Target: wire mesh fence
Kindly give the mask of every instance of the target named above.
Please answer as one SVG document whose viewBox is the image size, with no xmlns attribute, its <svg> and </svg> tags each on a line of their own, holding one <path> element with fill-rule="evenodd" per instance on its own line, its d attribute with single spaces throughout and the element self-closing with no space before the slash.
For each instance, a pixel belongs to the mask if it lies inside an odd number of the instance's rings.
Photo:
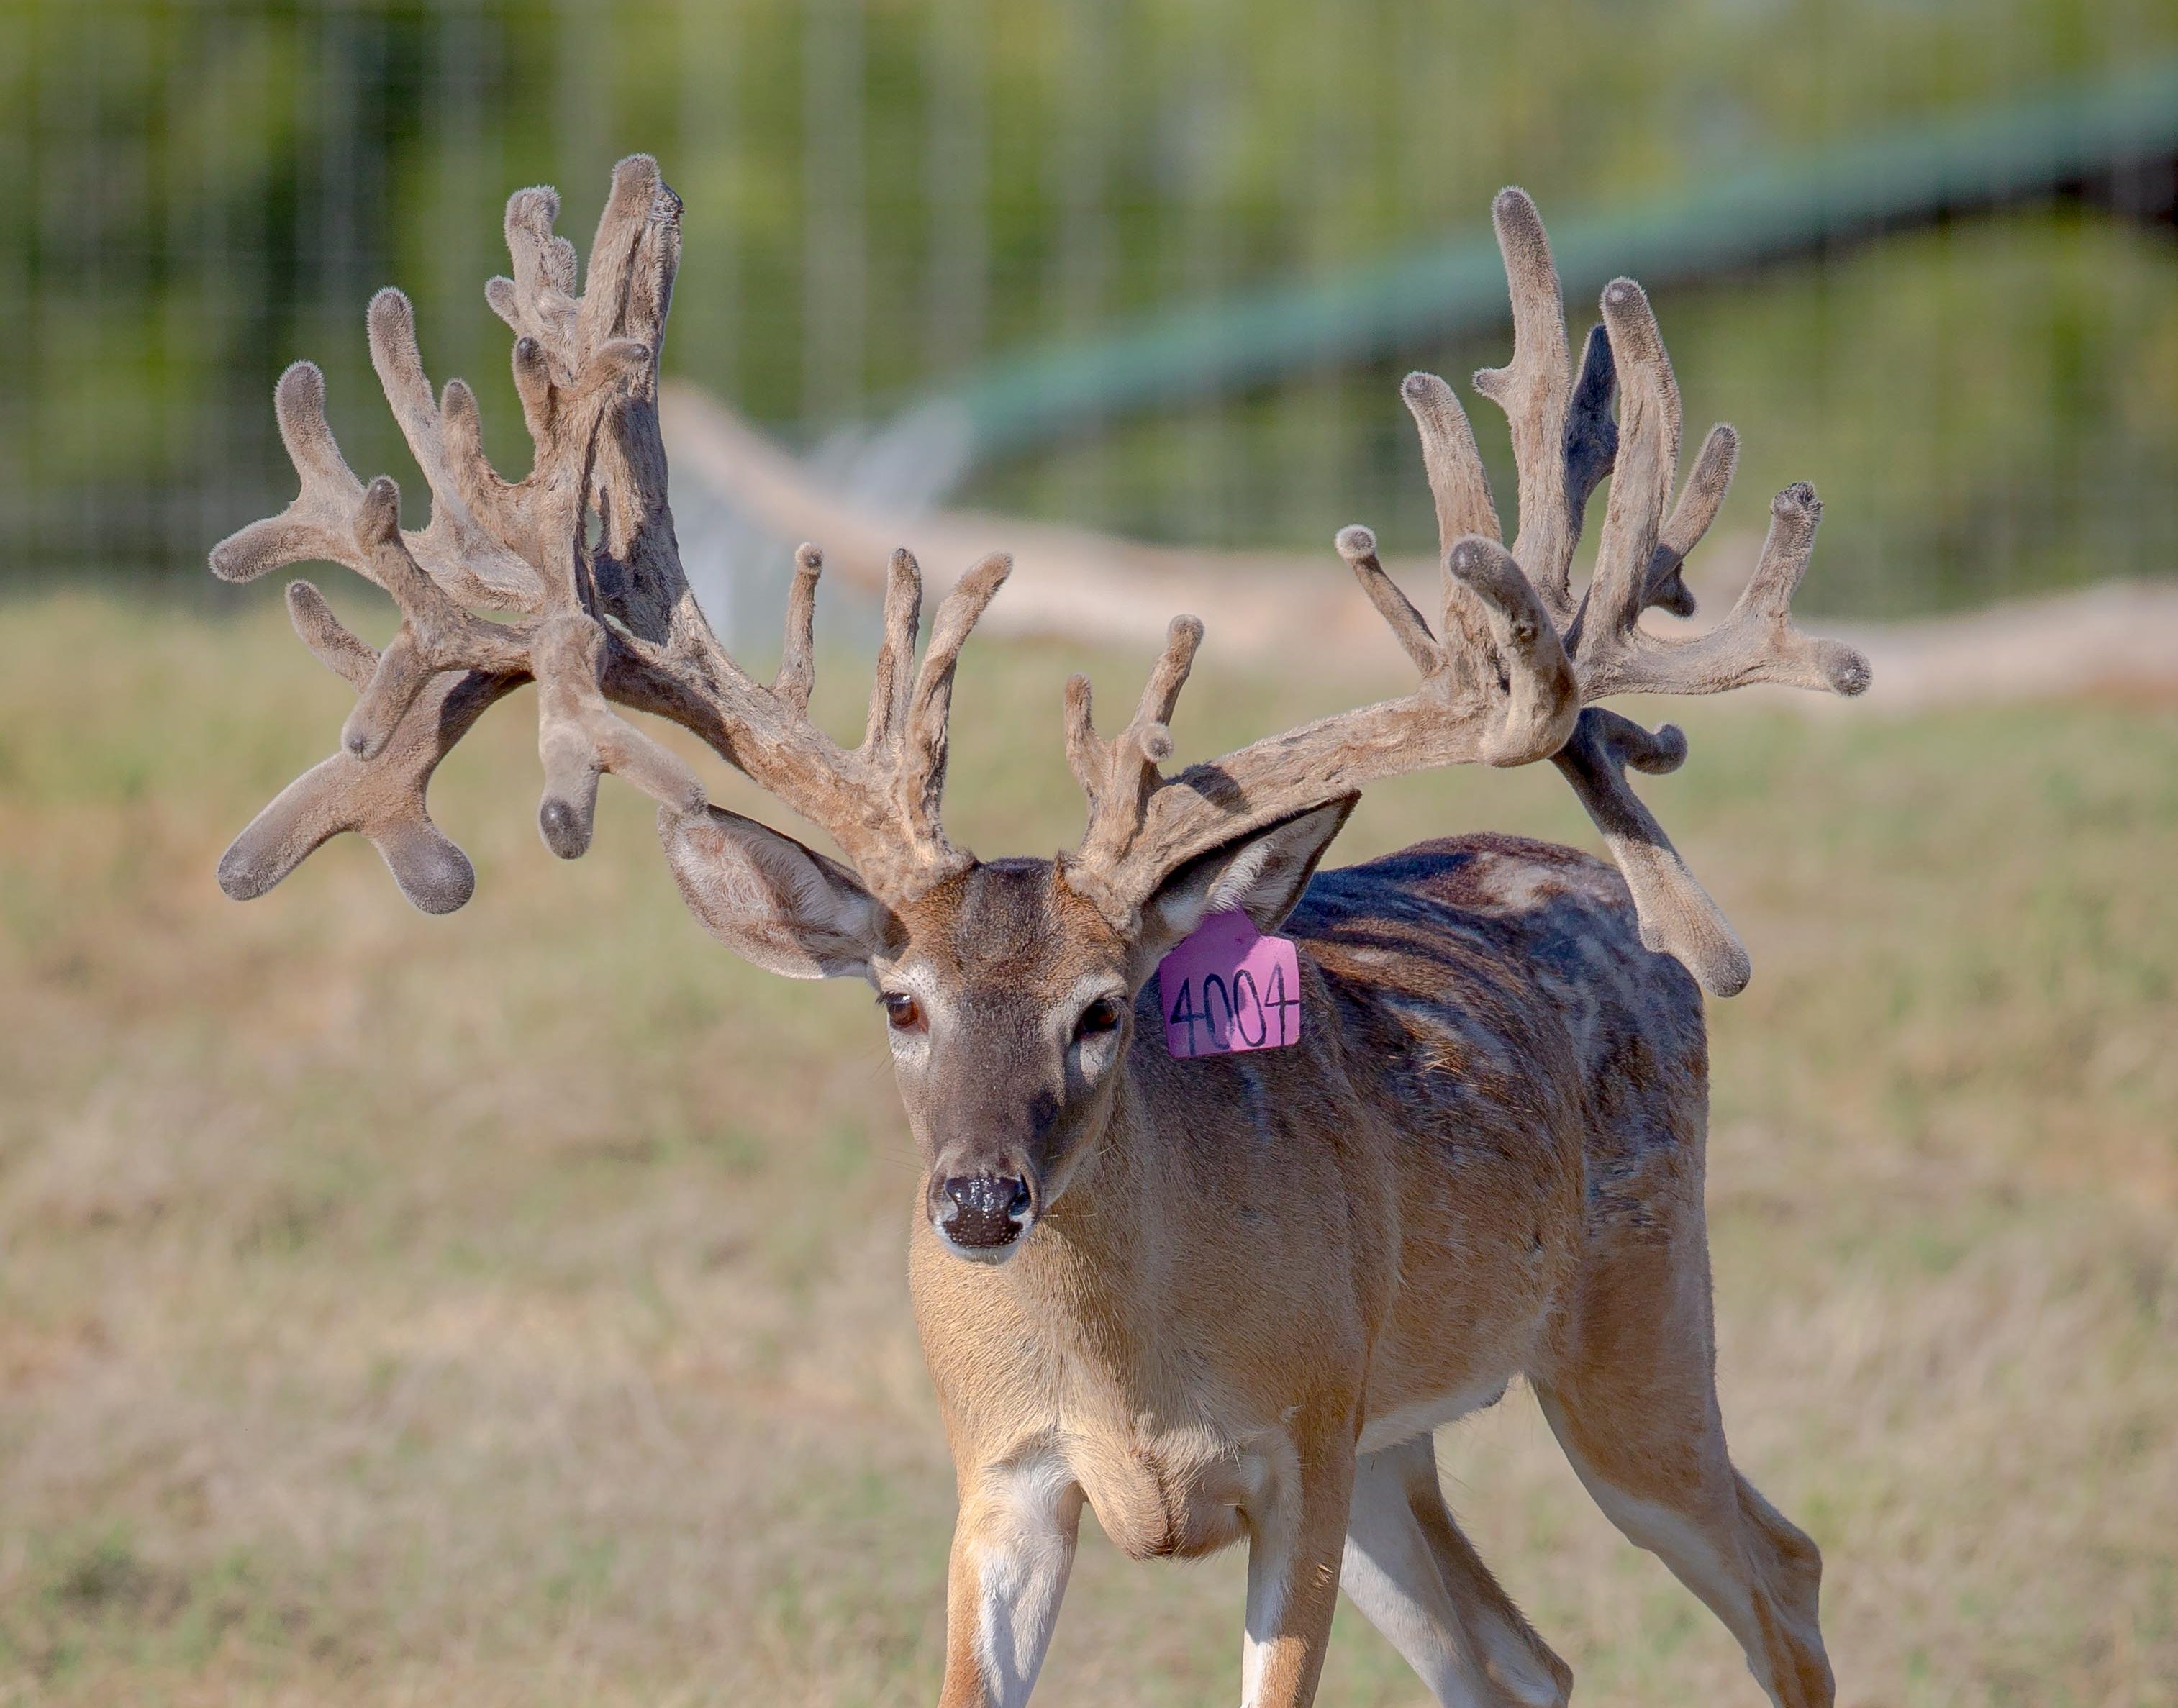
<svg viewBox="0 0 2178 1708">
<path fill-rule="evenodd" d="M 304 354 L 327 368 L 336 424 L 359 469 L 406 466 L 364 356 L 360 310 L 376 286 L 397 282 L 413 295 L 432 370 L 482 380 L 495 452 L 516 463 L 501 330 L 479 288 L 503 263 L 498 210 L 513 187 L 556 182 L 579 239 L 621 152 L 656 151 L 688 206 L 669 366 L 804 446 L 999 355 L 1093 337 L 1143 312 L 1283 276 L 1317 276 L 1480 223 L 1498 183 L 1524 182 L 1550 215 L 1628 205 L 1763 154 L 1787 155 L 2178 51 L 2178 6 L 2064 0 L 1900 7 L 1872 0 L 1469 7 L 1335 0 L 14 0 L 0 14 L 0 307 L 17 342 L 0 375 L 0 535 L 8 570 L 195 573 L 206 544 L 282 500 L 288 481 L 268 402 L 279 369 Z M 2178 561 L 2178 255 L 2168 225 L 2060 198 L 1677 293 L 1660 304 L 1695 423 L 1731 413 L 1748 445 L 1738 522 L 1757 526 L 1766 492 L 1807 477 L 1835 495 L 1819 605 L 1908 610 L 2108 574 L 2162 573 Z M 1427 538 L 1426 508 L 1393 386 L 1404 364 L 1458 372 L 1502 353 L 1496 341 L 1293 372 L 1222 400 L 1099 430 L 971 476 L 975 501 L 1205 545 L 1315 545 L 1358 517 L 1408 548 Z"/>
</svg>

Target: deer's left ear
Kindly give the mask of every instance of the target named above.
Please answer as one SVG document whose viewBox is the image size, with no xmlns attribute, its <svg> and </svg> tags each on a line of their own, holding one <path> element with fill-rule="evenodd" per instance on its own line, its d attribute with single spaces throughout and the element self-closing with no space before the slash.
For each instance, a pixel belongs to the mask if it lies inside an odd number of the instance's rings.
<svg viewBox="0 0 2178 1708">
<path fill-rule="evenodd" d="M 884 951 L 888 913 L 845 867 L 753 820 L 709 806 L 702 813 L 684 815 L 662 807 L 658 825 L 669 865 L 687 905 L 712 934 L 754 965 L 791 977 L 867 977 L 870 958 Z"/>
<path fill-rule="evenodd" d="M 1168 875 L 1144 907 L 1144 946 L 1155 962 L 1213 914 L 1235 910 L 1245 913 L 1261 933 L 1274 932 L 1294 907 L 1331 842 L 1341 830 L 1360 797 L 1349 795 L 1247 835 L 1193 858 Z"/>
</svg>

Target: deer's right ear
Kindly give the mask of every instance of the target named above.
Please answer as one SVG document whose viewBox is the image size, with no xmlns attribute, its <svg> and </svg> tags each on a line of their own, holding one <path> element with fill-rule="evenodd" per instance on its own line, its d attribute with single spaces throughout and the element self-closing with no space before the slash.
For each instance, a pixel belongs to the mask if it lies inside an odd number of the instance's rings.
<svg viewBox="0 0 2178 1708">
<path fill-rule="evenodd" d="M 886 911 L 845 867 L 755 821 L 713 806 L 696 815 L 661 808 L 659 831 L 669 865 L 688 906 L 714 937 L 759 967 L 791 977 L 867 977 L 869 961 L 885 949 Z"/>
</svg>

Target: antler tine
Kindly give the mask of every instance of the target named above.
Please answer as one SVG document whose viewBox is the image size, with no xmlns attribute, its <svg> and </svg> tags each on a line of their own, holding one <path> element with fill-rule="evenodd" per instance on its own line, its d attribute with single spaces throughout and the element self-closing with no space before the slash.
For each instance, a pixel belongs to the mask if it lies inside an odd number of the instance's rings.
<svg viewBox="0 0 2178 1708">
<path fill-rule="evenodd" d="M 1380 564 L 1375 535 L 1367 528 L 1356 525 L 1342 529 L 1334 540 L 1335 548 L 1352 570 L 1364 591 L 1422 676 L 1431 676 L 1446 667 L 1445 650 L 1432 634 L 1426 620 Z"/>
<path fill-rule="evenodd" d="M 699 614 L 687 593 L 670 527 L 665 458 L 655 413 L 657 375 L 681 249 L 681 200 L 664 183 L 651 156 L 636 155 L 621 162 L 594 243 L 579 331 L 593 355 L 618 344 L 627 347 L 629 373 L 608 419 L 610 430 L 598 436 L 594 474 L 602 524 L 594 572 L 601 582 L 626 582 L 622 602 L 632 626 L 648 633 L 681 630 L 687 644 L 698 644 Z M 658 596 L 670 588 L 680 595 L 676 602 Z"/>
<path fill-rule="evenodd" d="M 1710 430 L 1662 530 L 1648 572 L 1645 605 L 1684 617 L 1694 616 L 1697 605 L 1680 572 L 1684 560 L 1705 535 L 1727 495 L 1736 467 L 1737 444 L 1736 430 L 1728 424 L 1720 423 Z"/>
<path fill-rule="evenodd" d="M 534 339 L 544 353 L 560 362 L 562 377 L 572 378 L 576 365 L 575 329 L 581 307 L 575 297 L 576 257 L 572 242 L 553 234 L 561 205 L 555 190 L 540 186 L 515 192 L 507 201 L 503 228 L 514 271 L 513 278 L 495 277 L 485 284 L 486 302 L 518 336 Z"/>
<path fill-rule="evenodd" d="M 1166 647 L 1146 681 L 1134 717 L 1119 739 L 1135 747 L 1152 764 L 1161 763 L 1171 754 L 1170 720 L 1206 632 L 1202 622 L 1193 616 L 1175 616 L 1168 625 Z"/>
<path fill-rule="evenodd" d="M 315 559 L 331 561 L 369 574 L 353 540 L 353 517 L 364 489 L 341 452 L 326 418 L 326 386 L 323 373 L 314 362 L 297 361 L 284 371 L 274 391 L 276 419 L 284 446 L 300 480 L 298 496 L 277 516 L 249 524 L 216 545 L 210 554 L 213 572 L 224 580 L 243 583 L 292 563 Z"/>
<path fill-rule="evenodd" d="M 1867 687 L 1871 676 L 1864 656 L 1844 643 L 1808 636 L 1791 621 L 1790 601 L 1810 561 L 1821 507 L 1812 486 L 1799 482 L 1781 490 L 1771 502 L 1771 521 L 1755 570 L 1729 615 L 1715 627 L 1700 636 L 1677 640 L 1636 632 L 1630 643 L 1603 653 L 1584 672 L 1584 693 L 1591 698 L 1626 692 L 1697 694 L 1722 692 L 1759 682 L 1856 696 Z"/>
<path fill-rule="evenodd" d="M 1450 576 L 1479 599 L 1502 676 L 1502 686 L 1491 682 L 1486 694 L 1496 715 L 1482 721 L 1479 758 L 1492 766 L 1508 767 L 1532 763 L 1552 754 L 1567 739 L 1581 701 L 1577 678 L 1558 635 L 1536 591 L 1511 554 L 1495 540 L 1471 535 L 1456 545 L 1447 564 Z"/>
<path fill-rule="evenodd" d="M 1654 952 L 1671 954 L 1688 967 L 1705 990 L 1724 998 L 1738 994 L 1752 975 L 1747 951 L 1721 911 L 1686 866 L 1659 824 L 1627 784 L 1627 766 L 1650 774 L 1668 773 L 1683 763 L 1687 749 L 1683 734 L 1667 724 L 1653 735 L 1607 709 L 1592 707 L 1582 712 L 1573 736 L 1553 758 L 1602 835 L 1634 896 L 1642 942 Z"/>
<path fill-rule="evenodd" d="M 1451 387 L 1439 376 L 1419 370 L 1408 374 L 1401 384 L 1402 397 L 1415 420 L 1422 443 L 1426 471 L 1436 510 L 1441 552 L 1448 552 L 1453 541 L 1469 534 L 1480 534 L 1493 539 L 1501 539 L 1500 525 L 1484 468 L 1467 418 Z"/>
<path fill-rule="evenodd" d="M 1563 457 L 1571 374 L 1561 293 L 1550 246 L 1537 209 L 1524 190 L 1508 186 L 1493 200 L 1492 220 L 1508 276 L 1514 328 L 1513 357 L 1504 368 L 1480 370 L 1472 378 L 1477 391 L 1500 405 L 1510 425 L 1518 473 L 1519 532 L 1513 550 L 1554 619 L 1562 626 L 1573 614 L 1568 576 L 1578 526 L 1570 515 Z"/>
<path fill-rule="evenodd" d="M 609 338 L 633 332 L 627 325 L 630 289 L 638 252 L 661 182 L 655 159 L 638 153 L 616 163 L 610 188 L 588 258 L 588 271 L 577 322 L 577 337 L 584 352 L 594 349 Z"/>
<path fill-rule="evenodd" d="M 1737 459 L 1737 436 L 1728 426 L 1712 430 L 1666 522 L 1681 420 L 1677 389 L 1652 309 L 1637 284 L 1620 278 L 1606 288 L 1602 302 L 1621 386 L 1619 444 L 1595 578 L 1568 637 L 1586 701 L 1623 692 L 1713 693 L 1759 681 L 1854 694 L 1867 685 L 1866 661 L 1841 643 L 1812 641 L 1790 625 L 1789 602 L 1808 562 L 1820 511 L 1812 488 L 1796 484 L 1777 496 L 1762 559 L 1732 615 L 1709 633 L 1689 640 L 1655 637 L 1638 627 L 1639 613 L 1652 604 L 1691 610 L 1679 567 L 1721 505 Z"/>
<path fill-rule="evenodd" d="M 518 638 L 501 626 L 478 621 L 456 605 L 414 560 L 398 528 L 399 493 L 391 479 L 380 475 L 366 489 L 355 516 L 354 538 L 373 567 L 373 578 L 395 599 L 402 620 L 342 729 L 342 746 L 360 759 L 375 758 L 427 682 L 439 670 L 486 664 L 517 672 L 528 668 L 528 656 Z"/>
<path fill-rule="evenodd" d="M 379 654 L 342 625 L 314 584 L 299 579 L 290 583 L 286 591 L 286 602 L 293 627 L 315 657 L 359 692 L 367 686 L 376 667 Z"/>
<path fill-rule="evenodd" d="M 1077 672 L 1068 677 L 1064 693 L 1065 751 L 1070 770 L 1085 794 L 1092 818 L 1108 783 L 1108 745 L 1096 734 L 1093 721 L 1092 682 L 1086 676 Z"/>
<path fill-rule="evenodd" d="M 940 603 L 919 672 L 915 679 L 906 715 L 898 786 L 898 804 L 913 839 L 941 863 L 954 854 L 941 829 L 939 809 L 947 764 L 951 695 L 959 657 L 965 643 L 1013 567 L 1011 557 L 995 552 L 978 561 Z"/>
<path fill-rule="evenodd" d="M 1675 474 L 1682 413 L 1676 380 L 1646 294 L 1631 279 L 1619 278 L 1605 287 L 1601 307 L 1617 372 L 1619 396 L 1618 440 L 1609 500 L 1591 583 L 1581 610 L 1568 632 L 1568 647 L 1583 674 L 1584 697 L 1597 660 L 1623 646 L 1647 602 L 1650 567 L 1657 546 Z"/>
<path fill-rule="evenodd" d="M 605 771 L 618 775 L 672 812 L 683 817 L 702 812 L 709 797 L 704 786 L 684 761 L 610 709 L 600 688 L 607 638 L 605 628 L 577 610 L 556 613 L 540 627 L 531 650 L 539 693 L 539 753 L 546 781 L 538 814 L 540 835 L 558 857 L 573 860 L 586 852 L 592 838 L 598 778 Z"/>
<path fill-rule="evenodd" d="M 895 754 L 905 728 L 911 690 L 922 601 L 922 580 L 918 562 L 904 546 L 895 550 L 889 561 L 883 616 L 884 635 L 877 658 L 862 752 L 866 755 Z"/>
<path fill-rule="evenodd" d="M 805 713 L 813 686 L 815 671 L 813 632 L 816 591 L 824 563 L 820 549 L 806 541 L 796 549 L 796 572 L 789 593 L 784 650 L 771 691 L 775 698 L 792 712 Z"/>
<path fill-rule="evenodd" d="M 493 703 L 519 684 L 524 677 L 457 671 L 436 676 L 413 702 L 379 757 L 366 762 L 343 749 L 295 780 L 238 836 L 220 860 L 216 877 L 224 893 L 240 901 L 270 890 L 321 844 L 344 831 L 361 833 L 379 851 L 407 900 L 426 913 L 446 913 L 461 907 L 473 892 L 474 872 L 466 856 L 431 821 L 425 800 L 429 781 L 438 764 Z M 296 612 L 298 632 L 315 616 Z M 298 597 L 290 591 L 291 612 Z"/>
<path fill-rule="evenodd" d="M 430 523 L 410 541 L 411 556 L 447 594 L 464 605 L 534 612 L 543 596 L 536 571 L 482 527 L 466 501 L 458 442 L 449 444 L 445 410 L 434 398 L 419 350 L 412 305 L 403 293 L 390 287 L 375 294 L 366 313 L 366 332 L 372 363 L 391 412 L 424 477 L 433 501 Z"/>
<path fill-rule="evenodd" d="M 443 451 L 438 406 L 424 370 L 415 331 L 413 306 L 403 293 L 390 286 L 374 294 L 366 313 L 367 338 L 372 362 L 390 409 L 435 492 L 452 485 Z"/>
<path fill-rule="evenodd" d="M 1402 383 L 1402 396 L 1416 424 L 1438 522 L 1443 627 L 1450 646 L 1438 656 L 1464 684 L 1479 682 L 1487 670 L 1488 623 L 1480 605 L 1448 568 L 1455 543 L 1471 534 L 1497 542 L 1502 536 L 1485 471 L 1467 418 L 1449 386 L 1438 376 L 1419 371 L 1409 374 Z"/>
<path fill-rule="evenodd" d="M 1078 868 L 1103 875 L 1120 866 L 1142 827 L 1146 804 L 1164 782 L 1158 768 L 1173 753 L 1169 722 L 1204 636 L 1203 624 L 1190 615 L 1172 618 L 1163 652 L 1149 673 L 1132 719 L 1117 736 L 1106 742 L 1096 737 L 1092 721 L 1089 681 L 1078 674 L 1070 681 L 1067 693 L 1069 762 L 1089 799 L 1089 821 L 1075 859 Z"/>
<path fill-rule="evenodd" d="M 627 333 L 650 345 L 654 358 L 661 353 L 681 251 L 681 199 L 659 177 L 655 161 L 649 161 L 649 208 L 637 226 L 637 241 L 624 316 Z"/>
</svg>

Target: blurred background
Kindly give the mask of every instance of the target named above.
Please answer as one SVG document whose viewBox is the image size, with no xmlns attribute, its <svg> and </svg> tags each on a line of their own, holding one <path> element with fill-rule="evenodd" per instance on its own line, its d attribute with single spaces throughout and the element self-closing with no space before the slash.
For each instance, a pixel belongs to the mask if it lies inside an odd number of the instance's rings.
<svg viewBox="0 0 2178 1708">
<path fill-rule="evenodd" d="M 505 266 L 497 212 L 512 186 L 557 183 L 570 232 L 588 234 L 615 158 L 638 145 L 659 156 L 687 201 L 687 256 L 667 367 L 870 492 L 919 500 L 942 495 L 1167 542 L 1318 550 L 1338 525 L 1365 516 L 1398 550 L 1426 545 L 1428 513 L 1389 382 L 1420 361 L 1458 375 L 1497 356 L 1503 289 L 1486 238 L 1489 195 L 1516 180 L 1537 196 L 1583 298 L 1622 269 L 1672 290 L 1666 321 L 1696 423 L 1729 412 L 1748 446 L 1741 509 L 1796 477 L 1841 491 L 1810 603 L 1870 616 L 1923 612 L 2113 575 L 2166 573 L 2178 550 L 2178 253 L 2170 238 L 2178 139 L 2178 11 L 2150 0 L 1701 0 L 1447 8 L 1306 0 L 692 3 L 595 0 L 11 0 L 0 37 L 0 304 L 20 342 L 0 375 L 0 527 L 10 566 L 194 579 L 206 543 L 282 499 L 288 478 L 265 401 L 280 368 L 308 353 L 329 370 L 335 418 L 358 468 L 390 467 L 397 450 L 364 361 L 359 305 L 386 282 L 415 298 L 434 370 L 498 382 L 506 357 L 479 282 Z M 917 435 L 873 447 L 878 430 L 944 402 Z"/>
<path fill-rule="evenodd" d="M 0 1703 L 912 1703 L 935 1695 L 951 1484 L 902 1284 L 912 1158 L 862 992 L 772 985 L 703 940 L 672 895 L 640 803 L 609 785 L 593 854 L 563 868 L 538 845 L 526 694 L 448 760 L 433 805 L 479 868 L 479 899 L 446 921 L 414 916 L 353 838 L 245 909 L 211 883 L 223 842 L 334 738 L 347 696 L 288 637 L 271 589 L 215 587 L 205 550 L 293 491 L 269 402 L 289 360 L 317 359 L 348 460 L 422 493 L 368 368 L 362 309 L 382 283 L 410 293 L 431 373 L 477 380 L 500 466 L 522 466 L 504 329 L 483 304 L 510 190 L 552 182 L 583 248 L 619 155 L 654 151 L 687 205 L 666 368 L 676 512 L 692 578 L 736 654 L 767 671 L 793 540 L 831 541 L 821 711 L 851 723 L 882 549 L 1023 547 L 1022 570 L 963 665 L 948 822 L 985 853 L 1048 850 L 1079 832 L 1059 747 L 1059 683 L 1078 665 L 1125 696 L 1171 610 L 1212 619 L 1179 739 L 1196 756 L 1403 682 L 1327 547 L 1354 520 L 1424 574 L 1434 525 L 1396 380 L 1417 364 L 1464 380 L 1509 347 L 1489 197 L 1522 183 L 1551 227 L 1574 320 L 1617 271 L 1650 286 L 1697 433 L 1720 418 L 1742 430 L 1739 483 L 1690 577 L 1713 610 L 1749 567 L 1770 492 L 1810 479 L 1828 512 L 1801 611 L 1869 646 L 1879 686 L 1855 707 L 1677 706 L 1694 758 L 1643 789 L 1750 944 L 1755 985 L 1716 1005 L 1711 1172 L 1725 1404 L 1742 1465 L 1826 1551 L 1825 1620 L 1846 1702 L 2167 1705 L 2178 1690 L 2178 5 L 2142 0 L 0 0 Z M 1750 1701 L 1756 1692 L 1715 1622 L 1595 1515 L 1519 1394 L 1444 1438 L 1454 1508 L 1594 1702 Z M 1230 1694 L 1241 1563 L 1131 1568 L 1090 1540 L 1039 1701 L 1167 1704 Z M 1563 786 L 1538 774 L 1414 779 L 1371 792 L 1341 855 L 1478 826 L 1593 842 Z M 1326 1704 L 1418 1701 L 1388 1649 L 1343 1614 Z M 382 599 L 338 574 L 324 584 L 360 632 L 390 629 Z M 1502 420 L 1472 410 L 1497 491 L 1513 490 Z M 714 765 L 721 802 L 771 810 Z"/>
</svg>

